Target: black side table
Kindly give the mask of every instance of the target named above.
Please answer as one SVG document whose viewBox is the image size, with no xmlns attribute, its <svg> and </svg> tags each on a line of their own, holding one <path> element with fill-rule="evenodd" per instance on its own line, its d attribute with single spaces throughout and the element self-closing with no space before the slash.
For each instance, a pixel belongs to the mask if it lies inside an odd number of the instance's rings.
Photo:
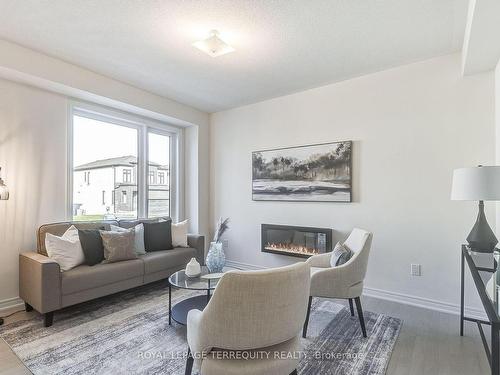
<svg viewBox="0 0 500 375">
<path fill-rule="evenodd" d="M 500 344 L 499 340 L 500 320 L 500 299 L 500 269 L 497 275 L 498 258 L 499 254 L 482 254 L 475 253 L 466 245 L 462 245 L 461 268 L 461 294 L 460 317 L 460 335 L 464 336 L 464 321 L 469 321 L 477 324 L 490 366 L 492 375 L 500 375 L 500 363 L 499 356 Z M 467 263 L 483 306 L 487 314 L 488 320 L 475 319 L 464 315 L 464 273 L 465 263 Z M 491 349 L 488 345 L 483 328 L 483 324 L 491 326 Z M 489 279 L 485 284 L 479 272 L 486 272 Z M 478 265 L 480 260 L 492 264 L 491 268 Z"/>
</svg>

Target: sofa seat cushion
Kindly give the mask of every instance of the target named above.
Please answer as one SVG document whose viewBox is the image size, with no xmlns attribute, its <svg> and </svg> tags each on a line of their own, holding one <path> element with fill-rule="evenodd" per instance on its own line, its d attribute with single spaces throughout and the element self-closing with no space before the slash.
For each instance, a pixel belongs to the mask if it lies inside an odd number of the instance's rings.
<svg viewBox="0 0 500 375">
<path fill-rule="evenodd" d="M 173 248 L 175 249 L 151 252 L 140 256 L 140 257 L 144 262 L 145 275 L 180 266 L 185 266 L 191 258 L 196 257 L 196 249 L 192 248 Z"/>
<path fill-rule="evenodd" d="M 62 290 L 62 294 L 65 295 L 110 284 L 137 277 L 143 276 L 144 272 L 144 262 L 140 259 L 137 259 L 107 264 L 103 263 L 92 266 L 84 265 L 79 266 L 69 271 L 62 273 L 61 278 Z"/>
</svg>

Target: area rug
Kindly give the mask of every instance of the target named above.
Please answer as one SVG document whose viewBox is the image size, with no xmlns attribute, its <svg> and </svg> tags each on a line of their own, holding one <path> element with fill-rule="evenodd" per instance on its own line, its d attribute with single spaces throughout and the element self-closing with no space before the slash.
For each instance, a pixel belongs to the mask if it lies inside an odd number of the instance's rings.
<svg viewBox="0 0 500 375">
<path fill-rule="evenodd" d="M 41 316 L 0 327 L 0 335 L 34 375 L 62 374 L 183 374 L 187 348 L 185 327 L 175 324 L 168 326 L 168 289 L 165 282 L 159 282 L 68 308 L 56 313 L 53 326 L 45 329 Z M 357 317 L 351 317 L 349 309 L 330 300 L 314 299 L 307 338 L 302 340 L 303 350 L 298 373 L 310 375 L 322 374 L 379 375 L 384 374 L 402 325 L 401 320 L 380 314 L 364 312 L 368 337 L 363 339 Z M 198 293 L 183 290 L 172 290 L 173 303 Z"/>
</svg>

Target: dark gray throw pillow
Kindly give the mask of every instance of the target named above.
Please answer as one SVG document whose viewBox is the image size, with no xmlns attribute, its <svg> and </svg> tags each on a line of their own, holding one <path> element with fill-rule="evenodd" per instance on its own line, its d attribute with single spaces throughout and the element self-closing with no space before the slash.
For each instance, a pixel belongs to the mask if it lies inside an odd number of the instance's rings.
<svg viewBox="0 0 500 375">
<path fill-rule="evenodd" d="M 146 252 L 151 252 L 172 249 L 171 220 L 167 220 L 165 221 L 150 223 L 144 222 L 144 240 L 145 244 Z"/>
<path fill-rule="evenodd" d="M 85 259 L 85 264 L 92 266 L 101 263 L 104 259 L 104 251 L 102 239 L 100 234 L 99 229 L 92 230 L 80 230 L 79 228 L 78 232 L 80 241 L 84 255 Z M 100 229 L 104 230 L 104 227 L 100 228 Z"/>
</svg>

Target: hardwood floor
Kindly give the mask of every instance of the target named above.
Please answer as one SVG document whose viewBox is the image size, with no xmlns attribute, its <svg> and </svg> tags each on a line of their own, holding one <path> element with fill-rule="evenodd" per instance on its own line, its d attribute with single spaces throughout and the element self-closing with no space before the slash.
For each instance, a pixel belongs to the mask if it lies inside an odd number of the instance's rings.
<svg viewBox="0 0 500 375">
<path fill-rule="evenodd" d="M 476 326 L 471 323 L 465 323 L 465 337 L 459 337 L 459 315 L 453 315 L 366 297 L 362 300 L 366 310 L 385 314 L 403 319 L 403 326 L 389 364 L 387 375 L 418 375 L 422 374 L 445 375 L 477 375 L 490 374 L 490 370 L 478 331 Z"/>
<path fill-rule="evenodd" d="M 477 328 L 471 323 L 466 323 L 464 337 L 459 337 L 459 320 L 458 316 L 438 312 L 376 299 L 365 297 L 362 300 L 364 310 L 382 313 L 403 319 L 404 323 L 388 368 L 387 375 L 485 375 L 490 374 L 489 367 Z M 19 360 L 4 341 L 0 339 L 0 375 L 18 375 L 30 373 Z M 25 319 L 36 312 L 27 313 L 22 312 L 6 319 L 6 324 L 15 320 Z"/>
</svg>

